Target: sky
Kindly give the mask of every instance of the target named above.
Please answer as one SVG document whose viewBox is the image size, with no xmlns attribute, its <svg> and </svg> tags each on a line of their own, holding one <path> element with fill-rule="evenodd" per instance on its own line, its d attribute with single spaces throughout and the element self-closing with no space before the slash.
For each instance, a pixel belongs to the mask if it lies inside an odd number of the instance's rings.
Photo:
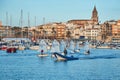
<svg viewBox="0 0 120 80">
<path fill-rule="evenodd" d="M 6 19 L 6 13 L 8 13 L 8 25 L 15 26 L 19 26 L 19 23 L 21 14 L 21 10 L 23 10 L 23 16 L 22 22 L 23 20 L 23 26 L 27 26 L 28 24 L 28 15 L 29 13 L 30 22 L 30 26 L 40 25 L 42 24 L 54 22 L 67 22 L 68 20 L 79 19 L 90 19 L 92 14 L 92 9 L 93 11 L 94 6 L 96 6 L 98 13 L 99 18 L 99 22 L 103 23 L 104 22 L 108 20 L 119 20 L 120 18 L 120 0 L 0 0 L 0 21 L 2 21 L 2 24 L 5 25 L 6 25 L 7 20 Z M 34 21 L 36 20 L 36 22 Z M 36 19 L 35 18 L 36 16 Z"/>
</svg>

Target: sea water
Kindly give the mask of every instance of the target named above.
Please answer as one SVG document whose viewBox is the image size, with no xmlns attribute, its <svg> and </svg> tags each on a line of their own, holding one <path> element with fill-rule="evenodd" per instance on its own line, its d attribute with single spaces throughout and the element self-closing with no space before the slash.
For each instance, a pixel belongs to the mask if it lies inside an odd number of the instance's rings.
<svg viewBox="0 0 120 80">
<path fill-rule="evenodd" d="M 77 54 L 81 59 L 80 60 L 66 61 L 57 61 L 53 58 L 51 58 L 50 53 L 48 57 L 44 57 L 42 58 L 37 56 L 38 53 L 39 55 L 39 52 L 31 50 L 19 51 L 16 52 L 18 53 L 10 54 L 9 54 L 4 51 L 0 51 L 0 80 L 120 80 L 120 50 L 104 49 L 90 49 L 91 53 L 90 55 L 85 55 L 81 53 L 77 53 Z M 85 57 L 87 56 L 87 58 L 82 58 L 80 57 Z"/>
</svg>

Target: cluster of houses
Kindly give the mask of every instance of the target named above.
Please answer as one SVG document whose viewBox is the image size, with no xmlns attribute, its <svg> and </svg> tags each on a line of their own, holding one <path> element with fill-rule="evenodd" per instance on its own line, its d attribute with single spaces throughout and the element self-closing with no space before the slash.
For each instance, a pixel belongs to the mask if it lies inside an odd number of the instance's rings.
<svg viewBox="0 0 120 80">
<path fill-rule="evenodd" d="M 116 20 L 118 21 L 113 20 L 107 21 L 103 23 L 99 23 L 98 14 L 96 7 L 95 6 L 92 12 L 92 15 L 90 19 L 71 20 L 68 21 L 63 23 L 62 22 L 58 23 L 59 22 L 47 23 L 45 24 L 32 27 L 24 27 L 22 28 L 18 27 L 2 26 L 2 24 L 0 21 L 0 36 L 1 38 L 8 37 L 30 38 L 34 40 L 37 39 L 68 39 L 68 38 L 73 39 L 83 40 L 86 39 L 93 41 L 99 41 L 111 43 L 120 43 L 120 20 Z"/>
</svg>

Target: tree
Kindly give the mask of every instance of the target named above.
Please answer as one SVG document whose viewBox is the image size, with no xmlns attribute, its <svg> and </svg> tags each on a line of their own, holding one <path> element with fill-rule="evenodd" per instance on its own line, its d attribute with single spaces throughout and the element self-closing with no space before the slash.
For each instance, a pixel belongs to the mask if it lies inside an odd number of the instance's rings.
<svg viewBox="0 0 120 80">
<path fill-rule="evenodd" d="M 56 32 L 54 26 L 52 29 L 52 33 L 54 37 L 55 39 L 56 37 Z"/>
<path fill-rule="evenodd" d="M 15 26 L 11 28 L 12 32 L 14 32 L 14 37 L 20 37 L 21 35 L 21 28 L 16 26 Z"/>
<path fill-rule="evenodd" d="M 34 29 L 32 30 L 34 34 L 33 33 L 34 37 L 33 35 L 34 39 L 36 39 L 36 30 Z"/>
<path fill-rule="evenodd" d="M 66 36 L 69 40 L 71 37 L 71 32 L 68 30 L 66 33 Z"/>
<path fill-rule="evenodd" d="M 43 29 L 43 36 L 45 40 L 46 34 L 47 32 Z"/>
<path fill-rule="evenodd" d="M 15 37 L 18 38 L 21 36 L 21 32 L 19 31 L 20 32 L 15 32 Z"/>
<path fill-rule="evenodd" d="M 28 37 L 28 32 L 27 31 L 23 31 L 23 35 L 26 37 Z"/>
</svg>

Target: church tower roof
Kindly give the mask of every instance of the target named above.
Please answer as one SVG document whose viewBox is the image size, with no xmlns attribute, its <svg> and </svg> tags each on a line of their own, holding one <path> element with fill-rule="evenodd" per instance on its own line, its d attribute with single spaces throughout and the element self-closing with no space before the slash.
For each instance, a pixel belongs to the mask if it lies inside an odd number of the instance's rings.
<svg viewBox="0 0 120 80">
<path fill-rule="evenodd" d="M 94 6 L 93 12 L 97 12 L 96 6 Z"/>
<path fill-rule="evenodd" d="M 92 12 L 92 17 L 91 18 L 94 22 L 98 22 L 98 13 L 95 5 L 94 8 Z"/>
</svg>

